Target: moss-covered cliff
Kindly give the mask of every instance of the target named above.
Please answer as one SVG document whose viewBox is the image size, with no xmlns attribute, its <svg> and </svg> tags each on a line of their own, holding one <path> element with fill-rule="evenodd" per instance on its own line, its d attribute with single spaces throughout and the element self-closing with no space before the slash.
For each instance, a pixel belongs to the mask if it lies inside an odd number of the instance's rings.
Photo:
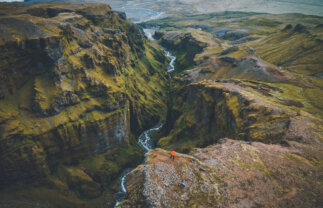
<svg viewBox="0 0 323 208">
<path fill-rule="evenodd" d="M 153 43 L 148 42 L 141 29 L 135 25 L 126 21 L 124 13 L 114 12 L 108 5 L 44 4 L 29 6 L 22 4 L 13 4 L 1 3 L 0 12 L 0 134 L 0 185 L 3 191 L 0 195 L 0 200 L 13 205 L 23 203 L 24 198 L 41 201 L 55 207 L 73 207 L 83 203 L 85 207 L 98 203 L 114 203 L 112 198 L 96 200 L 87 202 L 81 200 L 99 198 L 106 189 L 111 190 L 113 183 L 125 168 L 140 163 L 143 158 L 143 153 L 135 139 L 141 131 L 158 123 L 166 113 L 167 63 L 161 47 Z M 17 191 L 12 184 L 31 183 Z M 53 201 L 49 195 L 55 195 L 58 200 Z M 42 189 L 48 196 L 39 193 Z"/>
<path fill-rule="evenodd" d="M 252 94 L 254 92 L 250 89 L 249 91 L 244 89 L 235 83 L 225 82 L 226 83 L 216 82 L 203 82 L 199 83 L 194 83 L 174 91 L 173 98 L 172 107 L 169 111 L 164 131 L 168 131 L 167 137 L 162 138 L 158 141 L 158 145 L 165 148 L 172 148 L 182 152 L 187 152 L 193 147 L 201 147 L 216 143 L 219 138 L 227 137 L 246 140 L 260 141 L 266 143 L 275 143 L 283 141 L 290 122 L 290 115 L 283 110 L 273 106 Z"/>
</svg>

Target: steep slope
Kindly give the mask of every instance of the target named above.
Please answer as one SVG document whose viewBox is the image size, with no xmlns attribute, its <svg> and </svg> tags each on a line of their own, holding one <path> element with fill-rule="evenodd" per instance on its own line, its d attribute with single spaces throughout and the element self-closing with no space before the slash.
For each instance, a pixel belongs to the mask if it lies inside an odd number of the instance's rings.
<svg viewBox="0 0 323 208">
<path fill-rule="evenodd" d="M 177 60 L 175 66 L 177 74 L 178 73 L 184 70 L 186 70 L 195 66 L 196 65 L 194 61 L 194 59 L 195 55 L 201 53 L 206 46 L 207 46 L 206 43 L 202 42 L 198 40 L 190 33 L 166 33 L 166 34 L 157 31 L 155 34 L 155 38 L 159 39 L 160 44 L 169 50 L 174 51 L 174 55 L 175 55 Z"/>
<path fill-rule="evenodd" d="M 158 141 L 158 145 L 165 148 L 172 148 L 182 152 L 187 152 L 193 147 L 202 147 L 216 142 L 220 138 L 227 137 L 245 140 L 260 141 L 266 143 L 275 143 L 283 141 L 288 128 L 290 127 L 290 118 L 293 114 L 276 107 L 257 96 L 256 92 L 251 89 L 246 89 L 242 84 L 240 87 L 238 82 L 201 82 L 188 85 L 179 90 L 173 95 L 174 99 L 166 122 L 165 129 L 170 130 L 166 137 L 162 138 Z"/>
<path fill-rule="evenodd" d="M 154 125 L 162 119 L 166 111 L 167 73 L 167 62 L 161 47 L 153 43 L 149 43 L 140 28 L 126 21 L 123 13 L 115 12 L 107 5 L 89 5 L 43 4 L 28 6 L 21 4 L 11 4 L 1 3 L 0 12 L 0 98 L 0 185 L 3 191 L 0 195 L 0 202 L 24 207 L 24 199 L 39 201 L 57 207 L 75 207 L 82 203 L 87 206 L 92 203 L 81 200 L 101 197 L 103 191 L 111 188 L 113 183 L 126 167 L 133 166 L 141 162 L 143 154 L 135 139 L 141 131 Z M 27 182 L 34 184 L 18 189 L 9 185 Z M 113 199 L 105 199 L 108 203 L 113 203 Z"/>
</svg>

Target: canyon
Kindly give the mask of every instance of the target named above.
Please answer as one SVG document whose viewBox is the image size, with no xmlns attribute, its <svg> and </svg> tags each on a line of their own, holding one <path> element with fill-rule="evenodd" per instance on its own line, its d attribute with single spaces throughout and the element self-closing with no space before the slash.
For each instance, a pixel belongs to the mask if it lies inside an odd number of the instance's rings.
<svg viewBox="0 0 323 208">
<path fill-rule="evenodd" d="M 185 7 L 176 15 L 170 11 L 162 16 L 127 19 L 124 3 L 111 6 L 104 4 L 76 4 L 54 3 L 32 4 L 0 2 L 0 207 L 321 207 L 323 188 L 321 182 L 323 166 L 323 127 L 322 90 L 323 20 L 321 16 L 298 14 L 273 14 L 239 11 L 219 11 L 203 14 L 199 12 L 185 13 Z M 149 4 L 148 8 L 156 12 L 151 15 L 158 15 L 162 12 Z M 168 157 L 173 149 L 177 152 L 173 161 Z"/>
</svg>

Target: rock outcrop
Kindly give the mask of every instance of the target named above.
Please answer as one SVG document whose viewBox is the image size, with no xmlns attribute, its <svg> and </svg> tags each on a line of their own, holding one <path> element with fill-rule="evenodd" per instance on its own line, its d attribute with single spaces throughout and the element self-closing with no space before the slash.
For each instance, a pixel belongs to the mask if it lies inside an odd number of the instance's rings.
<svg viewBox="0 0 323 208">
<path fill-rule="evenodd" d="M 139 205 L 143 207 L 253 207 L 319 207 L 321 203 L 322 186 L 316 182 L 322 177 L 322 156 L 319 152 L 321 147 L 311 147 L 307 144 L 294 142 L 288 147 L 277 145 L 270 145 L 257 142 L 246 142 L 227 139 L 221 139 L 219 143 L 202 149 L 195 149 L 188 155 L 178 153 L 173 162 L 169 157 L 170 152 L 160 149 L 150 151 L 147 155 L 146 163 L 133 170 L 127 177 L 127 187 L 128 191 L 126 199 L 119 207 L 133 207 Z"/>
</svg>

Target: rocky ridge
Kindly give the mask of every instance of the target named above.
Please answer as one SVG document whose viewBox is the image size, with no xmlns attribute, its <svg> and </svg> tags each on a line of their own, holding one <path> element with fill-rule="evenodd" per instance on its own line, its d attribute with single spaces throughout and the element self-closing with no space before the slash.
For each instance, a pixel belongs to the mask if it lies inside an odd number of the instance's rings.
<svg viewBox="0 0 323 208">
<path fill-rule="evenodd" d="M 148 41 L 143 32 L 138 26 L 126 21 L 125 14 L 113 11 L 108 5 L 62 4 L 41 4 L 33 5 L 1 3 L 0 12 L 0 139 L 0 184 L 1 188 L 0 205 L 4 204 L 26 206 L 25 199 L 39 201 L 54 207 L 97 206 L 107 203 L 112 204 L 114 199 L 111 193 L 117 178 L 125 168 L 140 163 L 143 157 L 143 152 L 135 139 L 141 131 L 159 122 L 166 110 L 167 74 L 166 70 L 168 62 L 161 47 Z M 111 194 L 105 197 L 102 193 L 107 190 Z M 52 200 L 50 196 L 55 196 L 58 200 Z M 19 189 L 20 184 L 26 184 Z M 98 199 L 93 201 L 84 200 Z"/>
</svg>

